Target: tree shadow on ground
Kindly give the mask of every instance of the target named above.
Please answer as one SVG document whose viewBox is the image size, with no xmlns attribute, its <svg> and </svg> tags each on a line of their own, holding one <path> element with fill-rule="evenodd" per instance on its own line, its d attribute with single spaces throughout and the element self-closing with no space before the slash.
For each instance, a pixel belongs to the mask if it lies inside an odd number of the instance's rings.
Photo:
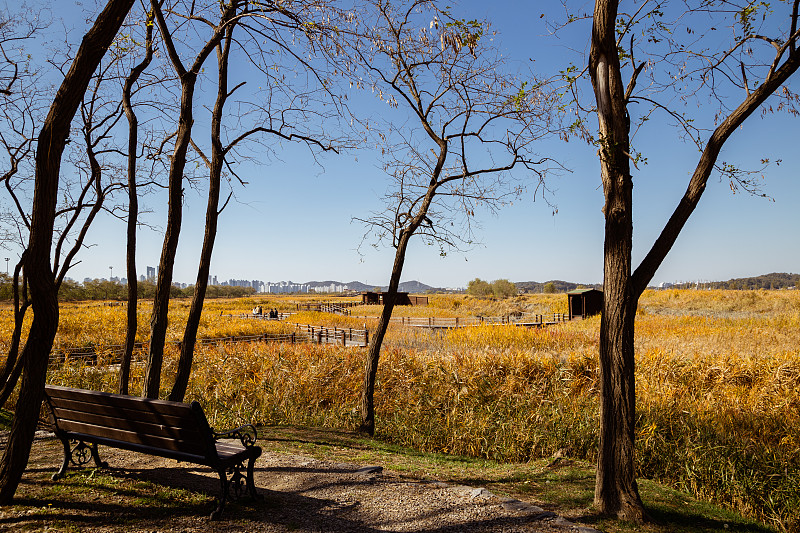
<svg viewBox="0 0 800 533">
<path fill-rule="evenodd" d="M 302 494 L 303 490 L 276 491 L 258 484 L 259 473 L 287 476 L 310 472 L 314 477 L 313 490 L 330 489 L 345 491 L 371 483 L 377 483 L 376 491 L 385 490 L 380 481 L 366 477 L 337 480 L 340 474 L 353 474 L 351 465 L 266 467 L 256 469 L 257 491 L 264 499 L 255 501 L 247 497 L 227 504 L 220 520 L 213 522 L 208 520 L 220 491 L 220 481 L 214 472 L 205 467 L 180 463 L 173 467 L 130 465 L 124 468 L 92 468 L 70 469 L 64 479 L 54 482 L 49 479 L 55 469 L 41 459 L 28 469 L 13 507 L 0 514 L 0 529 L 35 529 L 43 525 L 70 530 L 96 530 L 126 532 L 132 530 L 157 531 L 312 531 L 322 533 L 407 531 L 408 520 L 437 522 L 436 518 L 458 510 L 461 504 L 439 509 L 416 509 L 410 506 L 408 516 L 370 521 L 370 511 L 362 512 L 360 500 L 342 501 Z M 493 530 L 531 531 L 530 518 L 501 517 L 460 522 L 440 522 L 446 525 L 415 529 L 422 533 L 481 532 Z M 463 502 L 465 508 L 475 503 Z M 114 456 L 117 462 L 124 457 Z"/>
</svg>

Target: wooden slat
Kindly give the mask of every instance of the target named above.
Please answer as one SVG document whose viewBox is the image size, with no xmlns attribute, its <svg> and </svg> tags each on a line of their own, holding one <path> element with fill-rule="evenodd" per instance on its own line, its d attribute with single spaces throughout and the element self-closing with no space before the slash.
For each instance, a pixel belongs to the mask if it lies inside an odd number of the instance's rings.
<svg viewBox="0 0 800 533">
<path fill-rule="evenodd" d="M 83 401 L 59 398 L 51 398 L 51 404 L 54 408 L 78 412 L 89 413 L 113 417 L 118 417 L 148 423 L 158 423 L 166 425 L 180 426 L 197 425 L 197 423 L 190 411 L 186 414 L 179 416 L 172 415 L 150 410 L 135 410 L 103 405 L 99 405 Z"/>
<path fill-rule="evenodd" d="M 144 434 L 118 429 L 92 425 L 86 423 L 67 420 L 61 420 L 58 424 L 59 429 L 69 432 L 97 436 L 106 439 L 136 444 L 199 455 L 205 455 L 206 451 L 205 444 L 201 441 L 187 441 L 153 435 Z"/>
<path fill-rule="evenodd" d="M 220 457 L 234 455 L 243 451 L 247 449 L 239 443 L 222 441 L 216 441 L 216 447 L 217 451 Z"/>
<path fill-rule="evenodd" d="M 219 441 L 216 444 L 217 454 L 221 463 L 224 464 L 234 464 L 246 458 L 254 456 L 257 457 L 261 454 L 261 447 L 253 447 L 247 448 L 239 444 Z"/>
<path fill-rule="evenodd" d="M 260 455 L 261 449 L 257 447 L 247 448 L 235 441 L 224 441 L 213 443 L 211 430 L 199 404 L 195 402 L 188 404 L 134 397 L 46 385 L 47 400 L 57 421 L 57 431 L 64 437 L 207 465 L 217 468 L 229 466 L 242 460 Z"/>
<path fill-rule="evenodd" d="M 118 415 L 108 416 L 92 413 L 55 408 L 55 412 L 59 426 L 66 421 L 80 422 L 112 429 L 118 429 L 146 435 L 163 436 L 179 440 L 200 441 L 202 437 L 195 420 L 189 420 L 191 426 L 181 425 L 168 425 L 161 423 L 152 423 L 118 417 Z"/>
<path fill-rule="evenodd" d="M 71 433 L 69 437 L 89 443 L 98 443 L 96 444 L 122 449 L 163 457 L 199 464 L 211 466 L 215 464 L 215 460 L 210 460 L 205 455 L 193 454 L 183 451 L 178 451 L 145 445 L 137 443 L 132 443 L 105 438 L 101 436 L 78 433 Z"/>
<path fill-rule="evenodd" d="M 134 410 L 155 412 L 178 416 L 183 416 L 191 411 L 191 407 L 187 404 L 169 401 L 127 396 L 95 391 L 88 391 L 57 386 L 47 385 L 46 390 L 49 397 L 53 400 L 60 398 L 90 402 L 95 404 Z"/>
</svg>

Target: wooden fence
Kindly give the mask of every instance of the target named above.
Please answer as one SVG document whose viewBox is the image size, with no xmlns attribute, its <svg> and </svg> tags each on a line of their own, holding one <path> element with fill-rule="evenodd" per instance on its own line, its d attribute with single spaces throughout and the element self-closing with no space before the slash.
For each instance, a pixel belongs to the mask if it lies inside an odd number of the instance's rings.
<svg viewBox="0 0 800 533">
<path fill-rule="evenodd" d="M 369 329 L 330 327 L 295 323 L 293 333 L 264 333 L 264 334 L 197 339 L 196 345 L 214 345 L 237 342 L 272 342 L 332 344 L 350 347 L 366 347 L 369 343 Z M 511 324 L 522 327 L 541 327 L 569 321 L 568 315 L 563 313 L 555 313 L 551 315 L 532 314 L 528 315 L 511 315 L 495 317 L 391 317 L 391 323 L 414 327 L 437 329 L 467 327 L 482 324 Z M 124 345 L 111 345 L 98 348 L 93 346 L 56 348 L 50 355 L 49 362 L 50 366 L 60 365 L 69 362 L 81 361 L 85 364 L 94 365 L 100 360 L 107 364 L 120 364 L 124 349 Z M 133 361 L 143 361 L 148 343 L 135 343 Z M 270 320 L 265 315 L 240 314 L 242 315 L 226 315 L 232 318 L 259 319 Z M 279 313 L 279 319 L 283 320 L 290 317 L 294 313 Z M 167 343 L 180 346 L 181 341 L 172 341 Z M 366 319 L 375 319 L 375 317 L 355 317 Z"/>
<path fill-rule="evenodd" d="M 359 346 L 364 347 L 368 346 L 369 340 L 369 330 L 365 329 L 328 327 L 299 324 L 295 324 L 295 331 L 299 333 L 304 334 L 310 339 L 310 342 L 322 344 L 338 344 L 342 346 Z"/>
<path fill-rule="evenodd" d="M 368 345 L 369 333 L 367 329 L 342 328 L 334 328 L 301 324 L 294 324 L 295 331 L 288 333 L 268 333 L 253 335 L 231 336 L 211 338 L 199 338 L 195 341 L 197 346 L 203 346 L 242 342 L 276 342 L 293 343 L 334 344 L 349 347 L 364 347 Z M 49 366 L 58 366 L 70 362 L 81 362 L 87 365 L 97 365 L 99 360 L 104 364 L 120 364 L 124 351 L 124 345 L 111 345 L 100 347 L 71 347 L 57 348 L 50 353 L 49 360 Z M 135 343 L 132 359 L 137 362 L 145 360 L 148 347 L 148 343 Z M 172 341 L 165 343 L 175 346 L 180 346 L 182 341 Z"/>
<path fill-rule="evenodd" d="M 297 308 L 297 311 L 310 311 L 325 312 L 339 314 L 350 314 L 349 308 L 358 306 L 363 304 L 360 302 L 349 301 L 345 302 L 324 302 L 302 303 L 296 304 Z"/>
<path fill-rule="evenodd" d="M 231 318 L 253 319 L 262 320 L 286 320 L 296 313 L 284 312 L 278 312 L 277 318 L 270 318 L 267 311 L 266 313 L 258 314 L 246 313 L 233 315 L 235 314 L 221 315 L 219 316 L 225 316 Z"/>
<path fill-rule="evenodd" d="M 568 320 L 568 315 L 561 313 L 555 313 L 551 315 L 531 314 L 509 315 L 490 317 L 477 316 L 467 317 L 390 317 L 390 323 L 408 326 L 435 329 L 442 329 L 475 326 L 481 324 L 511 324 L 528 327 L 538 327 L 560 323 Z M 352 318 L 365 319 L 374 319 L 377 317 L 361 316 L 356 316 Z"/>
</svg>

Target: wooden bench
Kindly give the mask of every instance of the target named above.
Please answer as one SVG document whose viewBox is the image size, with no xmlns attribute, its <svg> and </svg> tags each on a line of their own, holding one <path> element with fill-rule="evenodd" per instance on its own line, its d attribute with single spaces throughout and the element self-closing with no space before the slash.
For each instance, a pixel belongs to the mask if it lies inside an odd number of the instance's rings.
<svg viewBox="0 0 800 533">
<path fill-rule="evenodd" d="M 209 466 L 218 473 L 221 485 L 221 494 L 217 507 L 209 516 L 213 520 L 219 518 L 229 497 L 238 498 L 246 493 L 258 500 L 253 479 L 254 462 L 261 454 L 261 447 L 255 446 L 256 430 L 251 424 L 223 433 L 217 433 L 210 427 L 200 404 L 196 402 L 189 404 L 56 386 L 46 384 L 45 393 L 56 436 L 62 441 L 64 452 L 63 464 L 53 476 L 54 480 L 63 477 L 69 464 L 82 467 L 92 459 L 98 467 L 108 467 L 107 463 L 100 461 L 97 444 Z M 72 447 L 70 441 L 77 441 Z"/>
</svg>

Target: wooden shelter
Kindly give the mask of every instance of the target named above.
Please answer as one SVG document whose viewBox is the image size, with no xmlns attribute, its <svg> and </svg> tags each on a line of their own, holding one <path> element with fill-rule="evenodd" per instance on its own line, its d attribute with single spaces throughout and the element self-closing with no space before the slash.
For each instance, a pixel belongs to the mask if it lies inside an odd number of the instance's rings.
<svg viewBox="0 0 800 533">
<path fill-rule="evenodd" d="M 397 292 L 396 299 L 394 305 L 428 305 L 428 300 L 427 296 L 413 296 L 406 292 Z M 369 291 L 361 293 L 363 305 L 380 305 L 384 304 L 387 293 L 383 292 L 374 292 Z"/>
<path fill-rule="evenodd" d="M 567 292 L 569 311 L 569 319 L 578 318 L 585 318 L 602 312 L 603 302 L 603 292 L 596 289 L 579 289 Z"/>
</svg>

